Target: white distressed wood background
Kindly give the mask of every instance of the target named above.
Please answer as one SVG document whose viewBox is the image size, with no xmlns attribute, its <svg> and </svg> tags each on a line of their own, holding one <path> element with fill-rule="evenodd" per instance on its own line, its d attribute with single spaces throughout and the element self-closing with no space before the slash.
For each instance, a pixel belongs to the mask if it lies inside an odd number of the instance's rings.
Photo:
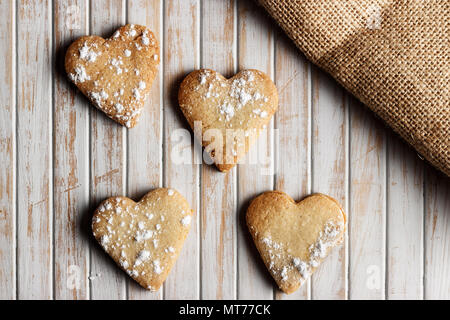
<svg viewBox="0 0 450 320">
<path fill-rule="evenodd" d="M 310 64 L 263 11 L 252 0 L 69 0 L 0 0 L 0 299 L 406 299 L 450 299 L 450 180 L 423 162 L 415 153 L 329 77 Z M 176 165 L 169 159 L 173 145 L 170 136 L 175 129 L 187 128 L 176 101 L 178 83 L 189 71 L 206 66 L 229 76 L 243 68 L 257 68 L 271 75 L 279 89 L 280 107 L 267 130 L 279 132 L 276 136 L 263 135 L 260 141 L 264 151 L 276 165 L 275 175 L 261 175 L 259 165 L 241 165 L 226 175 L 207 165 Z M 151 188 L 170 185 L 185 195 L 196 212 L 196 218 L 180 257 L 161 290 L 152 294 L 140 288 L 113 264 L 90 236 L 90 218 L 93 210 L 103 198 L 115 195 L 126 195 L 137 200 Z M 298 200 L 312 192 L 325 192 L 341 201 L 348 215 L 348 232 L 344 246 L 335 251 L 299 291 L 289 296 L 280 293 L 259 258 L 244 224 L 244 214 L 249 200 L 257 194 L 274 188 L 282 190 Z M 160 70 L 139 125 L 128 131 L 95 110 L 67 80 L 63 70 L 65 48 L 78 37 L 89 33 L 109 37 L 115 29 L 127 22 L 146 25 L 154 31 L 163 49 Z"/>
</svg>

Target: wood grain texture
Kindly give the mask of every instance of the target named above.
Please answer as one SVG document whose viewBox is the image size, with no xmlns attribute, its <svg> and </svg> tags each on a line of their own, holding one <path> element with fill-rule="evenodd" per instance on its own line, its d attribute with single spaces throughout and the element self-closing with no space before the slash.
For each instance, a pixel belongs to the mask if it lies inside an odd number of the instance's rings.
<svg viewBox="0 0 450 320">
<path fill-rule="evenodd" d="M 238 294 L 238 299 L 273 299 L 274 283 L 263 263 L 252 241 L 245 222 L 245 214 L 250 200 L 261 193 L 267 191 L 272 190 L 274 185 L 273 174 L 267 171 L 267 165 L 265 165 L 267 158 L 272 161 L 274 156 L 271 149 L 271 134 L 273 127 L 273 118 L 265 131 L 262 132 L 256 144 L 252 146 L 243 164 L 238 165 L 238 209 L 236 213 L 238 217 Z M 263 71 L 273 79 L 272 71 L 274 58 L 273 53 L 273 34 L 267 17 L 260 13 L 254 14 L 262 9 L 257 7 L 256 2 L 244 0 L 238 3 L 239 65 L 239 70 L 246 69 L 257 69 Z"/>
<path fill-rule="evenodd" d="M 236 299 L 236 249 L 235 245 L 236 233 L 236 186 L 235 182 L 236 176 L 236 168 L 225 174 L 220 172 L 212 165 L 203 164 L 201 178 L 201 263 L 202 286 L 201 290 L 203 299 Z M 202 67 L 215 70 L 227 77 L 233 76 L 235 70 L 236 38 L 234 27 L 237 18 L 235 14 L 235 1 L 216 1 L 202 0 Z M 229 31 L 224 33 L 224 29 Z"/>
<path fill-rule="evenodd" d="M 3 30 L 0 40 L 0 55 L 2 58 L 0 62 L 0 72 L 3 76 L 0 79 L 0 161 L 1 165 L 0 169 L 0 300 L 10 300 L 16 298 L 16 259 L 15 252 L 16 222 L 15 184 L 16 176 L 15 163 L 16 159 L 15 154 L 16 149 L 15 142 L 16 101 L 15 96 L 15 58 L 16 54 L 15 41 L 15 14 L 14 1 L 0 1 L 0 30 Z"/>
<path fill-rule="evenodd" d="M 347 172 L 346 151 L 347 111 L 345 95 L 343 89 L 328 76 L 313 67 L 313 102 L 312 119 L 313 123 L 312 152 L 313 161 L 312 163 L 313 173 L 312 191 L 326 194 L 336 199 L 343 207 L 348 217 L 348 211 L 346 205 L 346 186 Z M 346 276 L 346 242 L 340 248 L 334 248 L 332 252 L 312 276 L 312 299 L 347 299 Z"/>
<path fill-rule="evenodd" d="M 0 52 L 3 58 L 0 62 L 0 195 L 0 299 L 216 299 L 324 299 L 450 299 L 450 179 L 430 168 L 408 147 L 353 99 L 347 100 L 345 93 L 332 79 L 308 64 L 268 17 L 252 0 L 35 0 L 0 0 Z M 262 170 L 268 166 L 243 164 L 227 174 L 220 173 L 211 165 L 194 163 L 190 143 L 184 147 L 189 163 L 179 165 L 174 157 L 180 145 L 178 133 L 193 135 L 178 106 L 177 97 L 179 82 L 191 71 L 202 66 L 212 68 L 230 77 L 238 69 L 257 68 L 272 76 L 279 90 L 280 106 L 269 128 L 275 127 L 279 133 L 273 139 L 264 134 L 251 151 L 253 161 L 259 153 L 277 161 L 275 176 Z M 298 200 L 310 192 L 326 192 L 348 207 L 348 245 L 334 250 L 310 281 L 293 295 L 287 296 L 279 292 L 257 253 L 244 222 L 247 205 L 254 196 L 275 186 Z M 163 185 L 175 187 L 187 198 L 196 215 L 187 242 L 163 289 L 155 293 L 141 289 L 120 270 L 92 238 L 90 227 L 91 214 L 100 201 L 112 195 L 127 195 L 137 200 L 150 189 Z M 162 63 L 139 124 L 128 131 L 106 117 L 89 103 L 67 80 L 62 67 L 66 47 L 74 38 L 89 33 L 109 37 L 115 29 L 127 22 L 150 26 L 160 42 Z"/>
<path fill-rule="evenodd" d="M 398 137 L 392 134 L 388 136 L 388 147 L 387 208 L 387 299 L 423 299 L 423 264 L 424 260 L 423 251 L 423 226 L 424 204 L 423 181 L 424 167 L 423 162 L 414 151 L 401 141 Z"/>
<path fill-rule="evenodd" d="M 194 211 L 190 232 L 179 257 L 164 285 L 164 299 L 198 299 L 200 295 L 199 211 L 199 166 L 193 163 L 193 149 L 189 139 L 182 149 L 187 154 L 186 161 L 179 163 L 177 157 L 177 151 L 180 144 L 178 133 L 189 134 L 188 126 L 178 105 L 177 97 L 179 83 L 191 71 L 199 68 L 199 31 L 199 0 L 174 0 L 166 1 L 164 10 L 165 22 L 164 28 L 165 32 L 164 41 L 165 45 L 164 92 L 164 123 L 165 137 L 164 164 L 165 186 L 175 188 L 186 198 Z"/>
<path fill-rule="evenodd" d="M 137 201 L 145 194 L 152 189 L 162 186 L 162 126 L 161 121 L 162 109 L 162 91 L 161 80 L 163 67 L 161 62 L 156 78 L 153 83 L 149 98 L 146 100 L 138 125 L 131 130 L 128 130 L 128 141 L 127 162 L 128 170 L 127 174 L 128 196 Z M 161 51 L 163 47 L 162 38 L 162 23 L 161 19 L 163 7 L 163 1 L 157 0 L 148 1 L 146 0 L 128 0 L 128 23 L 144 25 L 152 30 L 160 44 Z M 134 281 L 130 280 L 128 290 L 128 298 L 133 300 L 138 299 L 162 299 L 162 289 L 157 292 L 152 292 L 144 290 Z"/>
<path fill-rule="evenodd" d="M 126 143 L 125 139 L 126 129 L 109 119 L 100 111 L 89 105 L 91 109 L 91 205 L 92 212 L 100 202 L 106 198 L 113 196 L 125 195 L 125 173 L 126 169 L 125 162 Z M 126 295 L 126 287 L 127 275 L 115 266 L 111 258 L 102 250 L 98 244 L 93 242 L 91 253 L 91 299 L 124 299 Z M 91 2 L 91 34 L 99 35 L 103 37 L 110 37 L 116 29 L 125 23 L 123 0 L 96 0 Z"/>
<path fill-rule="evenodd" d="M 276 182 L 275 189 L 285 192 L 298 202 L 310 193 L 311 173 L 310 169 L 311 149 L 310 133 L 311 129 L 310 76 L 310 66 L 304 57 L 300 55 L 289 39 L 280 32 L 275 39 L 275 80 L 279 93 L 280 107 L 275 116 L 275 128 L 280 132 L 277 140 L 278 146 L 276 150 L 278 154 L 277 159 Z M 277 289 L 276 299 L 310 299 L 308 290 L 310 279 L 296 292 L 287 296 Z"/>
<path fill-rule="evenodd" d="M 350 109 L 350 171 L 350 216 L 348 225 L 349 235 L 349 299 L 384 299 L 385 289 L 385 270 L 386 204 L 386 151 L 385 128 L 374 119 L 373 115 L 354 99 L 350 99 L 349 105 Z"/>
<path fill-rule="evenodd" d="M 427 166 L 426 174 L 425 195 L 426 214 L 425 221 L 425 278 L 424 299 L 450 299 L 450 199 L 450 187 L 449 178 L 432 168 Z"/>
<path fill-rule="evenodd" d="M 52 197 L 51 190 L 52 186 L 51 175 L 52 170 L 51 143 L 52 128 L 51 124 L 52 110 L 51 86 L 52 76 L 52 52 L 51 1 L 27 1 L 23 0 L 18 2 L 18 40 L 17 44 L 18 56 L 18 76 L 17 126 L 18 134 L 17 139 L 18 165 L 17 169 L 18 225 L 18 266 L 17 270 L 18 282 L 18 299 L 51 299 L 53 295 L 52 284 L 53 267 L 52 260 Z"/>
<path fill-rule="evenodd" d="M 55 299 L 89 299 L 89 253 L 88 238 L 85 229 L 89 227 L 88 220 L 90 216 L 89 207 L 89 131 L 88 122 L 89 110 L 84 97 L 68 82 L 63 63 L 67 46 L 78 37 L 87 34 L 87 14 L 86 1 L 80 0 L 65 1 L 57 0 L 54 4 L 54 37 L 56 61 L 54 77 L 54 214 L 55 245 L 54 250 L 55 262 Z"/>
</svg>

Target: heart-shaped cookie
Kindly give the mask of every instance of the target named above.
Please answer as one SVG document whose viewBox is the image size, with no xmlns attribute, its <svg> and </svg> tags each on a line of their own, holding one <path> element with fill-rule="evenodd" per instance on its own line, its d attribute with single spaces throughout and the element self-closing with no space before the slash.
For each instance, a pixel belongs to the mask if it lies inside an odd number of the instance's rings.
<svg viewBox="0 0 450 320">
<path fill-rule="evenodd" d="M 178 97 L 180 106 L 190 125 L 220 171 L 227 172 L 248 152 L 250 146 L 256 139 L 261 131 L 269 122 L 278 107 L 278 96 L 276 87 L 270 78 L 262 72 L 257 70 L 243 70 L 228 80 L 220 74 L 208 68 L 191 72 L 181 83 Z"/>
<path fill-rule="evenodd" d="M 314 271 L 328 254 L 331 249 L 342 242 L 344 237 L 346 217 L 344 211 L 336 200 L 323 194 L 314 194 L 297 203 L 285 193 L 277 191 L 264 193 L 253 200 L 248 208 L 246 217 L 247 225 L 264 263 L 281 290 L 288 294 L 292 293 L 297 290 Z"/>
<path fill-rule="evenodd" d="M 65 69 L 70 79 L 94 105 L 112 119 L 128 128 L 135 126 L 156 74 L 159 61 L 159 45 L 153 33 L 144 26 L 134 25 L 126 25 L 117 30 L 112 37 L 106 40 L 97 36 L 83 36 L 71 44 L 66 54 L 65 63 Z"/>
<path fill-rule="evenodd" d="M 177 258 L 189 231 L 193 212 L 185 198 L 175 190 L 171 189 L 160 188 L 152 191 L 147 194 L 137 203 L 127 197 L 113 197 L 102 202 L 95 212 L 92 221 L 92 228 L 94 236 L 103 248 L 121 268 L 143 287 L 152 291 L 158 290 L 165 280 Z"/>
</svg>

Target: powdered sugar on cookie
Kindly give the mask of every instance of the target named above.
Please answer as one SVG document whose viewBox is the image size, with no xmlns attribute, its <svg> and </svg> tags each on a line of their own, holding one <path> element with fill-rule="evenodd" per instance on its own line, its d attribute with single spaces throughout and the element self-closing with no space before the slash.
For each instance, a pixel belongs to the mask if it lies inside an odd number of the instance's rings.
<svg viewBox="0 0 450 320">
<path fill-rule="evenodd" d="M 224 121 L 229 121 L 233 118 L 234 114 L 250 103 L 252 105 L 264 103 L 268 103 L 268 98 L 264 96 L 256 89 L 257 85 L 255 82 L 255 70 L 245 70 L 241 72 L 240 77 L 230 80 L 229 91 L 224 93 L 223 89 L 228 87 L 226 83 L 217 75 L 210 70 L 205 69 L 200 71 L 198 78 L 199 84 L 196 89 L 197 91 L 202 90 L 207 92 L 203 96 L 205 100 L 222 97 L 222 103 L 219 104 L 219 113 L 225 117 Z M 257 114 L 264 118 L 268 115 L 268 111 L 261 111 L 261 109 L 255 109 L 260 111 Z M 203 86 L 207 89 L 202 89 Z"/>
<path fill-rule="evenodd" d="M 84 66 L 78 66 L 74 68 L 74 73 L 69 73 L 69 77 L 75 84 L 79 83 L 83 83 L 86 81 L 91 80 L 90 76 L 88 75 Z"/>
<path fill-rule="evenodd" d="M 109 199 L 102 203 L 96 211 L 92 220 L 92 227 L 94 235 L 106 252 L 116 261 L 119 266 L 144 287 L 151 286 L 154 290 L 160 287 L 177 256 L 189 229 L 189 225 L 180 225 L 180 221 L 184 219 L 190 221 L 191 215 L 186 213 L 192 212 L 184 198 L 172 189 L 156 189 L 148 194 L 137 204 L 127 198 L 117 197 Z"/>
<path fill-rule="evenodd" d="M 340 223 L 336 224 L 330 219 L 326 224 L 323 231 L 321 231 L 315 243 L 311 244 L 309 248 L 309 257 L 305 260 L 301 260 L 301 258 L 292 256 L 283 246 L 283 244 L 272 240 L 270 235 L 261 239 L 262 244 L 266 247 L 270 259 L 269 270 L 274 277 L 280 276 L 282 281 L 298 281 L 301 285 L 326 256 L 330 248 L 336 246 L 342 239 L 343 224 Z"/>
<path fill-rule="evenodd" d="M 302 285 L 326 257 L 331 249 L 342 242 L 345 231 L 345 216 L 339 204 L 334 200 L 324 195 L 318 194 L 310 196 L 297 204 L 285 194 L 279 191 L 265 192 L 252 201 L 247 212 L 247 224 L 257 247 L 270 273 L 281 289 L 287 293 L 292 293 Z"/>
<path fill-rule="evenodd" d="M 82 48 L 79 49 L 79 53 L 80 59 L 82 59 L 89 62 L 95 62 L 97 58 L 101 53 L 101 52 L 94 50 L 98 48 L 99 47 L 95 44 L 94 43 L 92 48 L 85 42 Z"/>
</svg>

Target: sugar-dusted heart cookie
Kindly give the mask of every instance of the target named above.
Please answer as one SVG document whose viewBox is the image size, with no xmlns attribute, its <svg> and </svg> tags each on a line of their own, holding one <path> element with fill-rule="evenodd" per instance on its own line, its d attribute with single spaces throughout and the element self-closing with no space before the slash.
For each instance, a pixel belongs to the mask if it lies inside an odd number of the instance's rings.
<svg viewBox="0 0 450 320">
<path fill-rule="evenodd" d="M 92 221 L 92 228 L 94 236 L 103 248 L 115 261 L 119 266 L 144 288 L 154 291 L 158 290 L 165 280 L 178 256 L 189 231 L 193 212 L 184 197 L 173 189 L 162 188 L 153 190 L 147 194 L 137 203 L 127 197 L 113 197 L 102 202 L 95 212 Z"/>
<path fill-rule="evenodd" d="M 314 194 L 297 203 L 285 193 L 277 191 L 264 193 L 253 200 L 248 208 L 246 217 L 248 227 L 258 250 L 266 266 L 281 290 L 288 294 L 295 292 L 315 270 L 333 247 L 341 243 L 344 238 L 346 217 L 344 211 L 336 200 L 323 194 Z"/>
<path fill-rule="evenodd" d="M 190 125 L 220 171 L 227 172 L 248 152 L 250 146 L 256 139 L 261 131 L 269 122 L 278 107 L 278 96 L 276 87 L 270 78 L 262 72 L 257 70 L 243 70 L 228 80 L 220 74 L 208 68 L 191 72 L 181 83 L 178 97 L 180 106 Z"/>
<path fill-rule="evenodd" d="M 95 106 L 104 112 L 112 119 L 128 128 L 132 128 L 136 124 L 144 103 L 156 74 L 159 61 L 159 45 L 153 33 L 144 26 L 134 25 L 126 25 L 117 30 L 112 37 L 106 40 L 97 36 L 83 36 L 70 45 L 65 57 L 65 69 L 70 79 Z"/>
</svg>

